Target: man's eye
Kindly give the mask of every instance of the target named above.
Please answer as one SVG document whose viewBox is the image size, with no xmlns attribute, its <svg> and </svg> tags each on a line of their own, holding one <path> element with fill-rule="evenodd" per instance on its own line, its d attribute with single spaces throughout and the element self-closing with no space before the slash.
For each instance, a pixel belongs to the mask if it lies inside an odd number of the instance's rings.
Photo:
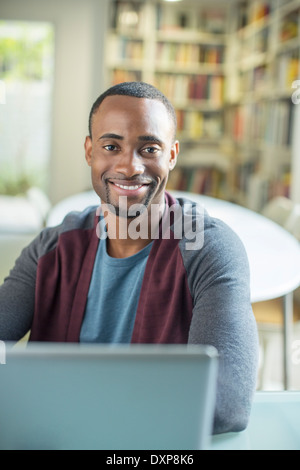
<svg viewBox="0 0 300 470">
<path fill-rule="evenodd" d="M 159 150 L 155 147 L 146 147 L 148 148 L 144 148 L 143 151 L 147 153 L 151 153 L 152 154 L 157 152 Z"/>
<path fill-rule="evenodd" d="M 108 151 L 112 151 L 116 150 L 117 147 L 115 145 L 112 144 L 104 146 L 104 149 Z"/>
</svg>

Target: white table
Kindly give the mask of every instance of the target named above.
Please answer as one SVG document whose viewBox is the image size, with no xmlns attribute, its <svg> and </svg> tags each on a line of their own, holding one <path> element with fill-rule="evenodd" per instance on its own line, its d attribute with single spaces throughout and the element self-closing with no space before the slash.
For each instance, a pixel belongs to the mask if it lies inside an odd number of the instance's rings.
<svg viewBox="0 0 300 470">
<path fill-rule="evenodd" d="M 257 392 L 255 396 L 248 428 L 244 431 L 240 433 L 231 433 L 215 436 L 212 439 L 211 450 L 300 450 L 300 392 Z"/>
<path fill-rule="evenodd" d="M 300 284 L 300 244 L 292 235 L 275 223 L 259 214 L 232 203 L 200 195 L 176 191 L 171 193 L 175 196 L 184 197 L 195 201 L 205 206 L 209 214 L 224 221 L 238 234 L 244 244 L 249 259 L 251 279 L 251 302 L 258 302 L 283 297 L 284 339 L 284 379 L 285 389 L 289 388 L 291 331 L 293 324 L 293 292 Z M 48 219 L 48 226 L 59 224 L 67 213 L 73 210 L 81 210 L 90 205 L 99 204 L 99 198 L 92 190 L 84 193 L 73 196 L 62 201 L 52 210 Z"/>
</svg>

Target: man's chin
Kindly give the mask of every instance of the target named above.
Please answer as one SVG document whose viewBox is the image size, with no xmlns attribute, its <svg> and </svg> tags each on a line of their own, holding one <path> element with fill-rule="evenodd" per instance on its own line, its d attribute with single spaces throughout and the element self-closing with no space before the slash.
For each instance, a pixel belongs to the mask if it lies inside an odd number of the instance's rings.
<svg viewBox="0 0 300 470">
<path fill-rule="evenodd" d="M 112 213 L 119 217 L 124 218 L 131 220 L 132 220 L 140 216 L 146 212 L 147 212 L 148 206 L 149 205 L 141 204 L 135 204 L 125 207 L 121 207 L 118 205 L 111 205 L 110 208 Z"/>
<path fill-rule="evenodd" d="M 134 202 L 130 197 L 124 196 L 119 197 L 115 202 L 108 191 L 107 198 L 107 203 L 112 210 L 110 211 L 116 215 L 116 216 L 129 219 L 134 219 L 138 217 L 147 211 L 153 200 L 155 193 L 155 187 L 149 187 L 149 189 L 145 195 L 140 201 Z"/>
</svg>

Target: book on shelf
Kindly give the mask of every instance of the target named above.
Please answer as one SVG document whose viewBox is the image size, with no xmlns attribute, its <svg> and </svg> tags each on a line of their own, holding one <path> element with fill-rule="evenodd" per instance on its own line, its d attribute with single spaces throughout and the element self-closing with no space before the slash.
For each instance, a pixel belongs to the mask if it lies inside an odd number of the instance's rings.
<svg viewBox="0 0 300 470">
<path fill-rule="evenodd" d="M 254 173 L 249 175 L 249 178 L 247 182 L 247 207 L 254 211 L 260 212 L 269 200 L 269 183 L 267 179 L 262 175 Z"/>
<path fill-rule="evenodd" d="M 290 176 L 290 168 L 281 172 L 281 174 L 276 177 L 271 178 L 261 173 L 253 173 L 249 175 L 247 186 L 247 207 L 255 211 L 260 212 L 267 203 L 272 199 L 279 196 L 290 197 L 290 183 L 291 185 Z"/>
<path fill-rule="evenodd" d="M 204 118 L 203 113 L 194 111 L 189 112 L 187 111 L 177 111 L 177 115 L 179 115 L 179 120 L 178 131 L 183 135 L 189 138 L 194 139 L 202 139 L 204 132 Z"/>
<path fill-rule="evenodd" d="M 189 99 L 196 100 L 206 100 L 210 101 L 216 105 L 221 105 L 223 102 L 223 98 L 224 76 L 200 75 L 191 78 L 189 86 Z"/>
<path fill-rule="evenodd" d="M 224 55 L 224 46 L 219 46 L 203 45 L 191 43 L 165 42 L 158 42 L 156 50 L 156 58 L 157 64 L 162 65 L 174 64 L 181 65 L 188 65 L 190 64 L 195 65 L 199 64 L 216 65 L 220 65 L 223 63 Z"/>
<path fill-rule="evenodd" d="M 272 2 L 271 1 L 267 2 L 264 2 L 259 0 L 257 1 L 251 2 L 251 6 L 249 8 L 249 23 L 254 23 L 268 17 L 271 11 Z"/>
<path fill-rule="evenodd" d="M 271 180 L 269 191 L 269 199 L 271 199 L 278 196 L 283 196 L 288 198 L 290 197 L 291 177 L 291 170 L 290 166 L 285 167 L 287 168 L 281 168 L 280 175 L 280 176 L 272 181 Z"/>
<path fill-rule="evenodd" d="M 118 84 L 124 82 L 137 81 L 141 81 L 142 79 L 142 72 L 139 70 L 135 70 L 137 71 L 132 70 L 120 69 L 117 68 L 112 71 L 111 80 L 112 85 Z"/>
<path fill-rule="evenodd" d="M 227 19 L 226 8 L 226 3 L 223 9 L 221 5 L 217 8 L 213 6 L 204 5 L 199 2 L 199 6 L 195 5 L 181 5 L 179 2 L 177 5 L 173 4 L 171 9 L 169 5 L 158 3 L 156 9 L 156 26 L 158 31 L 181 31 L 187 29 L 197 31 L 205 31 L 215 35 L 225 34 L 226 30 Z"/>
<path fill-rule="evenodd" d="M 180 96 L 180 101 L 188 103 L 190 100 L 195 101 L 207 101 L 216 106 L 222 106 L 224 99 L 224 77 L 217 75 L 192 75 L 172 74 L 156 73 L 155 81 L 158 88 L 171 100 L 176 102 Z"/>
<path fill-rule="evenodd" d="M 197 44 L 171 43 L 159 43 L 157 47 L 157 62 L 163 65 L 168 64 L 178 64 L 176 65 L 191 64 L 198 63 L 200 55 L 200 48 Z"/>
<path fill-rule="evenodd" d="M 108 53 L 107 55 L 108 59 L 112 64 L 117 61 L 118 62 L 124 60 L 142 60 L 144 53 L 144 44 L 142 40 L 136 39 L 131 39 L 125 36 L 119 35 L 111 34 L 109 38 L 108 45 Z"/>
<path fill-rule="evenodd" d="M 266 112 L 267 116 L 267 122 L 264 128 L 264 140 L 269 143 L 280 146 L 287 146 L 287 147 L 291 145 L 291 136 L 292 114 L 292 104 L 288 101 L 282 100 L 284 101 L 277 101 L 273 103 L 268 107 Z"/>
<path fill-rule="evenodd" d="M 205 166 L 196 168 L 178 167 L 173 170 L 169 176 L 169 180 L 167 185 L 167 189 L 171 190 L 184 191 L 198 194 L 209 195 L 215 197 L 221 197 L 224 193 L 224 173 L 213 167 L 207 167 Z"/>
<path fill-rule="evenodd" d="M 226 11 L 221 9 L 220 7 L 217 8 L 213 6 L 211 8 L 207 7 L 202 11 L 201 16 L 199 27 L 203 30 L 211 33 L 216 35 L 221 34 L 225 34 L 226 30 L 227 20 Z"/>
<path fill-rule="evenodd" d="M 274 74 L 276 81 L 276 88 L 279 90 L 290 90 L 293 82 L 299 78 L 299 69 L 300 65 L 299 54 L 299 50 L 294 51 L 296 52 L 280 54 L 277 58 L 274 65 Z"/>
<path fill-rule="evenodd" d="M 271 1 L 266 2 L 259 0 L 258 0 L 241 3 L 238 9 L 238 29 L 242 29 L 250 25 L 264 20 L 269 17 L 273 10 L 273 2 Z"/>
<path fill-rule="evenodd" d="M 121 38 L 120 51 L 120 58 L 126 59 L 141 60 L 143 59 L 143 42 L 139 40 L 129 40 L 125 38 Z"/>
<path fill-rule="evenodd" d="M 260 102 L 254 102 L 238 106 L 232 111 L 226 124 L 226 128 L 227 134 L 231 135 L 235 141 L 248 144 L 250 147 L 262 142 L 273 145 L 284 146 L 289 146 L 291 143 L 292 104 L 287 100 L 263 100 Z"/>
<path fill-rule="evenodd" d="M 297 38 L 299 34 L 299 7 L 298 10 L 296 10 L 291 13 L 285 17 L 282 21 L 280 29 L 280 40 L 283 42 L 290 40 L 294 38 Z"/>
<path fill-rule="evenodd" d="M 214 140 L 221 138 L 223 131 L 223 119 L 222 115 L 218 112 L 214 113 L 206 113 L 198 111 L 193 111 L 178 109 L 176 112 L 177 116 L 177 120 L 178 138 L 185 138 L 195 140 L 199 140 L 203 139 Z"/>
</svg>

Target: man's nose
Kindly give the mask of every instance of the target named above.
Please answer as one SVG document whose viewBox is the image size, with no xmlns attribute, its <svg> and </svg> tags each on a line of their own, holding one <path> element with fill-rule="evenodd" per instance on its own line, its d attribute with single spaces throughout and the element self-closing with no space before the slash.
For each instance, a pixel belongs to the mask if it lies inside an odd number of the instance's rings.
<svg viewBox="0 0 300 470">
<path fill-rule="evenodd" d="M 115 168 L 116 171 L 125 175 L 126 177 L 130 178 L 136 175 L 140 175 L 144 173 L 144 167 L 141 160 L 140 156 L 139 156 L 136 151 L 130 151 L 124 152 L 120 155 Z"/>
</svg>

